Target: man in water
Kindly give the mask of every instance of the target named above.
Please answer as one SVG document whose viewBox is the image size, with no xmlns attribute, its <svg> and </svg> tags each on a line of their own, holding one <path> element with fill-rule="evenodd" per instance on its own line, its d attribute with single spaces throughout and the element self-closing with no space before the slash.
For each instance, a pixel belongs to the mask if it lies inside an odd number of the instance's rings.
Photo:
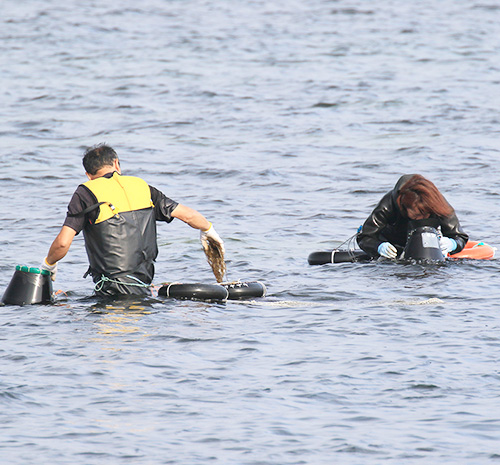
<svg viewBox="0 0 500 465">
<path fill-rule="evenodd" d="M 206 251 L 209 240 L 215 242 L 223 252 L 224 248 L 223 242 L 209 221 L 199 212 L 172 200 L 140 178 L 129 176 L 122 176 L 119 159 L 115 151 L 109 146 L 101 144 L 87 150 L 83 158 L 83 164 L 89 180 L 77 188 L 68 206 L 68 213 L 60 232 L 53 242 L 41 267 L 51 272 L 54 281 L 57 270 L 57 262 L 66 255 L 75 236 L 83 230 L 86 249 L 90 265 L 85 277 L 90 274 L 96 284 L 95 290 L 98 295 L 118 295 L 123 294 L 150 295 L 150 285 L 154 276 L 154 262 L 158 253 L 156 230 L 156 221 L 164 221 L 170 223 L 174 218 L 178 218 L 193 228 L 200 230 L 200 239 Z"/>
</svg>

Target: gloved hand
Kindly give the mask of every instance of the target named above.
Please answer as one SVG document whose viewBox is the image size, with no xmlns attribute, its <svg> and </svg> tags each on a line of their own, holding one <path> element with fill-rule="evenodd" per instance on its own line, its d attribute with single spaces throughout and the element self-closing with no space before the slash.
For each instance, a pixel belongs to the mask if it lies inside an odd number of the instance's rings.
<svg viewBox="0 0 500 465">
<path fill-rule="evenodd" d="M 397 256 L 397 250 L 395 246 L 388 242 L 384 242 L 379 245 L 378 249 L 378 253 L 383 257 L 391 259 L 395 259 Z"/>
<path fill-rule="evenodd" d="M 210 239 L 219 244 L 219 246 L 223 254 L 225 253 L 224 244 L 224 243 L 218 234 L 215 230 L 212 224 L 213 223 L 210 223 L 210 227 L 207 231 L 200 230 L 200 240 L 205 251 L 208 250 L 209 246 L 208 243 L 208 239 Z"/>
<path fill-rule="evenodd" d="M 40 268 L 43 270 L 46 270 L 50 272 L 52 281 L 55 281 L 57 272 L 57 261 L 56 263 L 52 265 L 47 262 L 47 258 L 45 258 Z"/>
<path fill-rule="evenodd" d="M 445 257 L 446 257 L 448 253 L 452 252 L 456 249 L 458 245 L 455 239 L 444 237 L 444 236 L 439 238 L 440 246 L 442 252 Z"/>
</svg>

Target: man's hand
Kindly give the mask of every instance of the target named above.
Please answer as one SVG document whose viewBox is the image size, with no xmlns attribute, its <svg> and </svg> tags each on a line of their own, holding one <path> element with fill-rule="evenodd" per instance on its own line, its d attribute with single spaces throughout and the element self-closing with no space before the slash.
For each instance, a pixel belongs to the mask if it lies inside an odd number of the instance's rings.
<svg viewBox="0 0 500 465">
<path fill-rule="evenodd" d="M 43 270 L 49 271 L 51 276 L 52 281 L 55 281 L 57 272 L 57 261 L 56 263 L 51 265 L 51 264 L 48 263 L 46 258 L 45 258 L 40 268 Z"/>
<path fill-rule="evenodd" d="M 222 240 L 218 234 L 215 230 L 212 224 L 213 223 L 210 223 L 210 227 L 207 231 L 200 230 L 200 240 L 205 251 L 209 249 L 208 240 L 210 239 L 219 244 L 219 246 L 223 254 L 225 253 L 224 244 Z"/>
</svg>

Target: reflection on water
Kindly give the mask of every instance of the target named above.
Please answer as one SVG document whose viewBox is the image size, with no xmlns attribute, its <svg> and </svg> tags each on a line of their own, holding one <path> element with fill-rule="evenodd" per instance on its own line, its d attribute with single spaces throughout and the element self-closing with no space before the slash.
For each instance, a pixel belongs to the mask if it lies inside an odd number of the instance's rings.
<svg viewBox="0 0 500 465">
<path fill-rule="evenodd" d="M 88 308 L 87 306 L 88 311 L 94 314 L 103 314 L 123 312 L 125 314 L 150 314 L 153 310 L 154 303 L 160 302 L 159 300 L 147 298 L 139 298 L 136 296 L 124 296 L 102 297 L 92 296 L 79 300 L 82 302 L 93 303 Z"/>
<path fill-rule="evenodd" d="M 151 310 L 147 309 L 140 301 L 131 301 L 123 302 L 122 299 L 119 303 L 111 304 L 103 304 L 95 305 L 88 310 L 92 313 L 102 315 L 99 319 L 95 321 L 95 325 L 99 328 L 98 333 L 107 336 L 118 335 L 130 335 L 134 334 L 143 339 L 147 338 L 149 334 L 140 334 L 141 328 L 137 324 L 140 319 L 143 315 L 151 314 Z"/>
</svg>

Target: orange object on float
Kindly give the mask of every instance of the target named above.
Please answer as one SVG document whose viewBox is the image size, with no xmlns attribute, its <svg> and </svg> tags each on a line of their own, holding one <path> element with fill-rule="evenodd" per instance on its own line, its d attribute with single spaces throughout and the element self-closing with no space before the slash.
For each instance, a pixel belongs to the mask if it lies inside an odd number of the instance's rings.
<svg viewBox="0 0 500 465">
<path fill-rule="evenodd" d="M 468 241 L 462 251 L 456 254 L 448 255 L 449 258 L 472 259 L 490 259 L 494 258 L 496 248 L 492 247 L 489 245 L 479 241 Z"/>
</svg>

